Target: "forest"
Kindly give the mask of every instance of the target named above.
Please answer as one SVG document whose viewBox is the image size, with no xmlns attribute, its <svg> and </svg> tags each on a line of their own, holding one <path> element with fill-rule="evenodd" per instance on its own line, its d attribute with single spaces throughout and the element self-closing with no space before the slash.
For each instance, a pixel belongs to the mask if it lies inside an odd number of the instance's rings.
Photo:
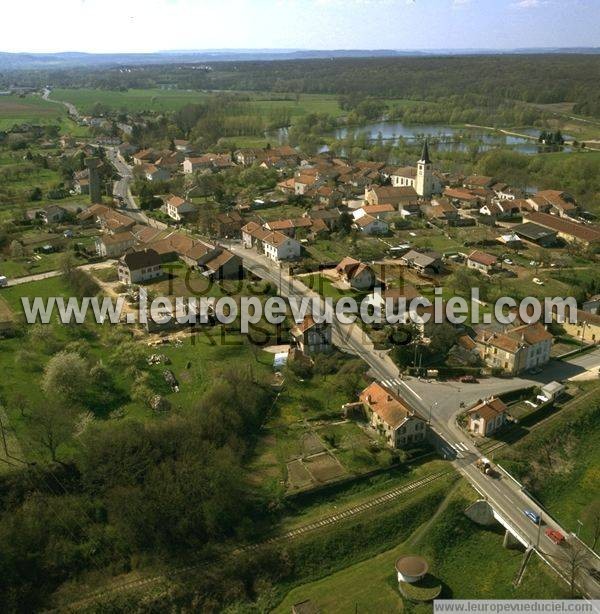
<svg viewBox="0 0 600 614">
<path fill-rule="evenodd" d="M 56 87 L 89 87 L 107 89 L 152 88 L 165 86 L 188 89 L 322 93 L 399 98 L 417 101 L 432 101 L 448 97 L 483 96 L 493 107 L 506 100 L 543 104 L 567 102 L 574 103 L 573 112 L 593 116 L 600 116 L 600 56 L 569 54 L 535 54 L 529 55 L 500 55 L 382 58 L 345 58 L 285 61 L 213 62 L 210 71 L 196 70 L 194 65 L 176 65 L 168 64 L 130 68 L 130 72 L 116 68 L 95 70 L 83 69 L 29 71 L 0 75 L 0 86 L 6 86 L 16 78 L 20 84 L 41 86 L 51 82 Z"/>
</svg>

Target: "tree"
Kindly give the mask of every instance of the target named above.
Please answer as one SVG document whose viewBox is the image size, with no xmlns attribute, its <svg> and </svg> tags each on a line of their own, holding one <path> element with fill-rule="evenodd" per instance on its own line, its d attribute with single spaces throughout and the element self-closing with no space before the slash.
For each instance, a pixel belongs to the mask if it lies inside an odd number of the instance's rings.
<svg viewBox="0 0 600 614">
<path fill-rule="evenodd" d="M 600 539 L 600 500 L 595 500 L 587 506 L 583 512 L 583 518 L 584 526 L 588 529 L 592 540 L 591 547 L 594 551 Z"/>
<path fill-rule="evenodd" d="M 60 445 L 68 441 L 72 436 L 74 429 L 76 413 L 74 407 L 57 397 L 49 397 L 42 403 L 37 404 L 32 408 L 30 417 L 31 425 L 31 437 L 48 451 L 52 462 L 57 462 L 57 452 Z"/>
<path fill-rule="evenodd" d="M 75 259 L 74 254 L 70 251 L 66 251 L 61 254 L 59 260 L 59 269 L 67 278 L 71 275 L 75 267 Z"/>
<path fill-rule="evenodd" d="M 87 388 L 89 372 L 88 366 L 85 360 L 77 353 L 64 351 L 57 354 L 47 363 L 42 380 L 42 388 L 49 398 L 60 396 L 67 400 L 74 402 L 81 400 Z"/>
<path fill-rule="evenodd" d="M 582 545 L 576 540 L 567 541 L 565 548 L 565 558 L 567 569 L 567 573 L 570 589 L 570 594 L 571 598 L 575 598 L 577 580 L 580 570 L 586 565 L 588 558 L 588 553 Z"/>
<path fill-rule="evenodd" d="M 10 253 L 13 258 L 22 258 L 24 255 L 24 248 L 21 242 L 17 240 L 13 240 L 10 245 Z"/>
</svg>

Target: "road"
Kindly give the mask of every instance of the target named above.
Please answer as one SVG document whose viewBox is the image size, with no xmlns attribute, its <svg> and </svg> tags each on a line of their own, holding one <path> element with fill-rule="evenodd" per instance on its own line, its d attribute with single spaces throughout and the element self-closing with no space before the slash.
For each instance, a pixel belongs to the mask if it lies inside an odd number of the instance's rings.
<svg viewBox="0 0 600 614">
<path fill-rule="evenodd" d="M 54 100 L 50 98 L 51 90 L 47 88 L 43 91 L 42 96 L 44 100 L 54 103 L 62 105 L 66 107 L 70 117 L 77 121 L 81 121 L 81 116 L 79 112 L 75 106 L 71 103 L 64 101 L 60 101 Z"/>
<path fill-rule="evenodd" d="M 481 473 L 474 463 L 482 455 L 456 423 L 461 401 L 468 405 L 486 396 L 553 379 L 564 372 L 583 371 L 587 365 L 600 361 L 600 350 L 565 363 L 555 361 L 541 379 L 532 380 L 524 378 L 506 379 L 491 378 L 480 384 L 463 385 L 443 382 L 423 382 L 413 379 L 404 379 L 399 376 L 399 370 L 386 353 L 374 349 L 373 344 L 358 325 L 343 325 L 333 318 L 333 341 L 341 350 L 348 350 L 360 357 L 369 365 L 371 374 L 380 381 L 393 385 L 421 414 L 430 419 L 432 431 L 438 438 L 438 450 L 452 461 L 456 469 L 493 507 L 521 538 L 533 546 L 543 559 L 564 578 L 568 577 L 569 558 L 565 547 L 556 545 L 547 539 L 540 528 L 532 523 L 524 514 L 524 510 L 533 510 L 541 516 L 545 525 L 569 534 L 555 522 L 509 476 L 501 476 L 495 479 Z M 245 267 L 256 275 L 277 285 L 282 296 L 319 296 L 300 281 L 289 276 L 285 270 L 263 256 L 232 241 L 230 249 L 243 259 Z M 600 597 L 600 585 L 592 578 L 586 569 L 579 572 L 578 585 L 583 594 L 595 598 Z M 585 565 L 600 571 L 600 559 L 590 554 Z"/>
<path fill-rule="evenodd" d="M 11 279 L 8 282 L 6 287 L 10 287 L 42 280 L 55 277 L 62 275 L 62 271 L 58 270 L 53 270 L 42 273 Z M 85 271 L 89 271 L 108 268 L 116 264 L 116 260 L 107 260 L 105 261 L 96 263 L 81 265 L 77 267 Z"/>
</svg>

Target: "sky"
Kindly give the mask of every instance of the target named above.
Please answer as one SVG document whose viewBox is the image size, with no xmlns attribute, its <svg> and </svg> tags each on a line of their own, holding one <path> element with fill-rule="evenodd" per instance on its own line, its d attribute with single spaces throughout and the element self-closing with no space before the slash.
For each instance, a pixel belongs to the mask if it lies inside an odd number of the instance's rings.
<svg viewBox="0 0 600 614">
<path fill-rule="evenodd" d="M 144 52 L 164 50 L 253 49 L 439 49 L 600 46 L 600 0 L 18 0 L 3 0 L 1 11 L 3 26 L 0 38 L 0 51 L 54 52 L 59 51 L 113 52 Z"/>
</svg>

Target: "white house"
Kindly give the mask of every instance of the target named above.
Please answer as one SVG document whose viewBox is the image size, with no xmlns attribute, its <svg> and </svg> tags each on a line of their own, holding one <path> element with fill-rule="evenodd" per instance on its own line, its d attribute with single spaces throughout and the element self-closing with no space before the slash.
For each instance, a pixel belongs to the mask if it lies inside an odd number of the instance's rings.
<svg viewBox="0 0 600 614">
<path fill-rule="evenodd" d="M 385 220 L 377 218 L 368 214 L 366 214 L 355 220 L 354 225 L 360 232 L 370 235 L 376 235 L 387 234 L 389 231 L 389 225 Z"/>
<path fill-rule="evenodd" d="M 158 278 L 162 275 L 161 264 L 161 259 L 158 253 L 152 249 L 146 249 L 141 251 L 131 252 L 121 257 L 118 264 L 118 276 L 120 282 L 129 285 L 143 283 Z"/>
<path fill-rule="evenodd" d="M 277 262 L 285 260 L 294 260 L 300 258 L 302 251 L 302 246 L 298 241 L 279 232 L 275 231 L 267 234 L 262 240 L 262 245 L 264 253 L 267 257 Z"/>
<path fill-rule="evenodd" d="M 187 216 L 188 216 L 196 210 L 196 206 L 192 203 L 178 196 L 172 195 L 166 200 L 165 206 L 166 212 L 174 221 L 181 221 Z"/>
</svg>

